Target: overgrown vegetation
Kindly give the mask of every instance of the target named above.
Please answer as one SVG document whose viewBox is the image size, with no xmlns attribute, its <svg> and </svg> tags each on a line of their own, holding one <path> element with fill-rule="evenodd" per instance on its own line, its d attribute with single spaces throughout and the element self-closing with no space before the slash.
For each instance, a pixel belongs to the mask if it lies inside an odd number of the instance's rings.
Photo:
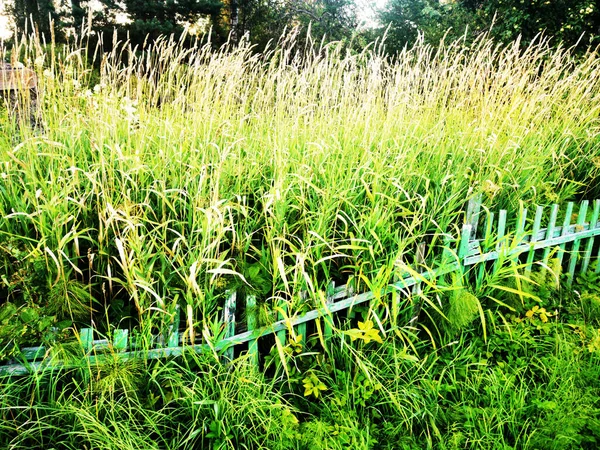
<svg viewBox="0 0 600 450">
<path fill-rule="evenodd" d="M 76 328 L 92 324 L 102 333 L 130 326 L 142 340 L 165 330 L 180 306 L 186 337 L 211 343 L 224 333 L 220 319 L 228 290 L 256 295 L 260 324 L 275 320 L 283 304 L 291 317 L 320 305 L 331 281 L 377 292 L 415 264 L 418 244 L 437 249 L 458 232 L 467 199 L 482 192 L 487 207 L 516 209 L 521 202 L 551 203 L 600 196 L 599 63 L 596 51 L 575 58 L 565 49 L 552 50 L 544 44 L 498 46 L 483 38 L 470 45 L 460 40 L 434 49 L 420 44 L 390 59 L 375 45 L 356 55 L 336 44 L 296 49 L 293 39 L 284 39 L 268 53 L 256 54 L 246 45 L 214 52 L 208 44 L 189 49 L 164 39 L 142 50 L 118 43 L 110 54 L 99 54 L 101 73 L 88 66 L 89 55 L 79 47 L 43 47 L 34 41 L 24 41 L 13 52 L 38 71 L 43 129 L 31 129 L 4 110 L 0 111 L 0 255 L 1 259 L 0 358 L 18 355 L 18 346 L 43 341 L 54 346 L 48 357 L 68 359 L 74 364 L 26 378 L 1 380 L 0 441 L 11 448 L 397 448 L 592 448 L 598 436 L 598 315 L 600 310 L 597 275 L 581 275 L 576 292 L 555 288 L 559 270 L 525 276 L 518 261 L 504 261 L 474 279 L 468 273 L 422 289 L 418 322 L 413 322 L 416 298 L 384 295 L 340 318 L 331 337 L 309 327 L 306 336 L 291 333 L 287 342 L 262 339 L 262 375 L 255 372 L 242 355 L 228 368 L 217 362 L 218 355 L 187 354 L 176 359 L 154 362 L 119 360 L 87 366 L 71 339 Z"/>
<path fill-rule="evenodd" d="M 389 322 L 384 322 L 388 336 L 376 339 L 351 339 L 355 332 L 336 334 L 324 351 L 315 336 L 302 345 L 291 339 L 285 347 L 291 373 L 286 377 L 275 349 L 264 376 L 242 356 L 228 368 L 210 355 L 185 354 L 182 358 L 152 362 L 114 359 L 95 366 L 76 365 L 69 369 L 59 369 L 23 378 L 4 378 L 0 383 L 0 441 L 6 448 L 104 448 L 111 449 L 246 448 L 325 449 L 508 448 L 557 449 L 594 448 L 600 435 L 600 333 L 598 319 L 587 320 L 587 304 L 583 294 L 566 295 L 566 291 L 550 291 L 551 295 L 532 302 L 505 316 L 500 309 L 487 311 L 488 340 L 481 338 L 481 323 L 477 321 L 457 332 L 451 326 L 437 346 L 414 335 L 408 346 L 392 335 L 409 331 L 390 328 Z"/>
</svg>

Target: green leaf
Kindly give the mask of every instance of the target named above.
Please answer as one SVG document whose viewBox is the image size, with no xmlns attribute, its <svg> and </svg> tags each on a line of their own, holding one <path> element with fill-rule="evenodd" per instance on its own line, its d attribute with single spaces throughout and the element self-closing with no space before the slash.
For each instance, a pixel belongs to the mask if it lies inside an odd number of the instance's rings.
<svg viewBox="0 0 600 450">
<path fill-rule="evenodd" d="M 17 307 L 13 304 L 9 302 L 7 303 L 6 303 L 0 307 L 0 322 L 5 323 L 12 319 L 14 315 L 15 315 L 17 311 Z"/>
<path fill-rule="evenodd" d="M 41 332 L 45 330 L 50 327 L 53 323 L 55 319 L 55 317 L 51 316 L 45 316 L 38 322 L 37 327 L 38 331 Z"/>
<path fill-rule="evenodd" d="M 37 310 L 33 308 L 29 307 L 25 307 L 20 313 L 20 317 L 23 322 L 28 323 L 29 323 L 38 319 L 39 318 L 39 314 Z"/>
</svg>

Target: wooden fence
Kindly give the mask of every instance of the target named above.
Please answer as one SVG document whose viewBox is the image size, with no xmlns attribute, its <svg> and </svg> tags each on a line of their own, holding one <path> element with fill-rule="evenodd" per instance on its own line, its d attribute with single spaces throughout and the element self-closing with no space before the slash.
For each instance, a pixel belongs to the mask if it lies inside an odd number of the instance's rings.
<svg viewBox="0 0 600 450">
<path fill-rule="evenodd" d="M 430 252 L 428 265 L 423 246 L 419 246 L 415 267 L 407 267 L 403 276 L 377 293 L 371 292 L 355 293 L 351 287 L 329 285 L 320 307 L 301 315 L 286 317 L 286 309 L 281 309 L 278 320 L 267 326 L 257 327 L 256 314 L 246 314 L 246 331 L 236 334 L 237 293 L 232 291 L 227 298 L 223 312 L 224 337 L 212 342 L 206 335 L 203 343 L 184 345 L 178 328 L 179 320 L 178 313 L 165 337 L 154 337 L 159 348 L 136 348 L 136 342 L 130 342 L 128 330 L 116 330 L 110 339 L 93 339 L 93 329 L 80 329 L 78 337 L 88 363 L 95 364 L 110 355 L 125 360 L 136 358 L 150 359 L 179 356 L 187 352 L 213 352 L 230 360 L 234 357 L 234 346 L 247 343 L 249 356 L 258 364 L 258 339 L 274 333 L 280 345 L 285 345 L 287 334 L 294 329 L 297 336 L 306 336 L 306 325 L 318 319 L 324 321 L 323 333 L 326 338 L 332 335 L 334 315 L 342 311 L 351 311 L 354 307 L 395 292 L 408 296 L 420 293 L 423 285 L 435 283 L 442 276 L 459 271 L 480 283 L 487 270 L 496 270 L 508 260 L 519 263 L 527 275 L 536 263 L 542 271 L 548 270 L 551 253 L 565 271 L 568 285 L 572 284 L 576 273 L 588 272 L 596 260 L 595 272 L 600 273 L 600 240 L 594 240 L 600 233 L 600 200 L 582 202 L 576 207 L 572 201 L 562 209 L 555 204 L 547 208 L 538 205 L 533 211 L 533 219 L 528 216 L 529 211 L 521 205 L 513 222 L 506 210 L 500 210 L 497 216 L 484 207 L 479 197 L 469 201 L 460 236 L 446 236 L 445 243 L 438 252 Z M 50 357 L 51 353 L 43 347 L 21 349 L 21 362 L 0 366 L 0 375 L 22 375 L 65 366 L 60 360 Z M 248 296 L 244 299 L 246 311 L 255 311 L 256 297 Z M 514 231 L 507 230 L 508 223 L 514 223 Z"/>
</svg>

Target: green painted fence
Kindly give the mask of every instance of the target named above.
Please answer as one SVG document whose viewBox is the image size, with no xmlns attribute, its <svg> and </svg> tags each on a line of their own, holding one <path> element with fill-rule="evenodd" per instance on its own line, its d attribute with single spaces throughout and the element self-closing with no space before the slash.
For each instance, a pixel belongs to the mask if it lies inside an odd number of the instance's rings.
<svg viewBox="0 0 600 450">
<path fill-rule="evenodd" d="M 568 285 L 572 284 L 576 273 L 584 273 L 590 270 L 593 261 L 597 262 L 595 272 L 600 274 L 600 246 L 595 240 L 600 234 L 600 200 L 584 201 L 577 205 L 571 202 L 561 209 L 556 204 L 549 207 L 535 206 L 532 216 L 522 204 L 512 219 L 508 211 L 502 210 L 496 215 L 481 204 L 481 198 L 477 197 L 469 201 L 460 236 L 444 236 L 445 246 L 433 249 L 426 258 L 425 244 L 418 246 L 415 267 L 404 267 L 397 280 L 376 294 L 372 292 L 355 293 L 351 287 L 329 285 L 319 307 L 304 314 L 288 317 L 285 305 L 280 305 L 278 320 L 267 326 L 257 327 L 256 298 L 250 295 L 245 298 L 246 332 L 236 333 L 236 307 L 239 299 L 235 291 L 228 295 L 223 312 L 224 338 L 210 342 L 205 335 L 203 343 L 185 344 L 177 326 L 180 322 L 178 311 L 166 335 L 154 337 L 156 348 L 136 348 L 136 343 L 130 341 L 128 330 L 116 330 L 109 339 L 94 339 L 93 329 L 80 329 L 78 338 L 87 362 L 91 365 L 116 356 L 123 360 L 138 358 L 152 359 L 179 356 L 189 352 L 212 352 L 228 360 L 234 359 L 234 346 L 247 344 L 249 356 L 256 365 L 259 361 L 258 339 L 274 333 L 280 345 L 285 345 L 287 336 L 294 329 L 296 335 L 306 337 L 306 325 L 318 319 L 324 319 L 323 333 L 326 338 L 332 336 L 334 315 L 342 311 L 351 312 L 354 307 L 393 293 L 400 293 L 406 298 L 420 295 L 424 284 L 433 285 L 444 275 L 460 271 L 475 282 L 481 282 L 487 270 L 494 270 L 507 261 L 519 262 L 527 274 L 532 272 L 534 264 L 546 271 L 552 254 L 565 271 Z M 0 366 L 0 375 L 22 375 L 64 367 L 66 363 L 52 356 L 52 352 L 43 347 L 21 349 L 21 362 Z M 417 320 L 421 304 L 415 303 L 412 320 Z M 514 224 L 514 231 L 508 230 L 508 223 Z"/>
</svg>

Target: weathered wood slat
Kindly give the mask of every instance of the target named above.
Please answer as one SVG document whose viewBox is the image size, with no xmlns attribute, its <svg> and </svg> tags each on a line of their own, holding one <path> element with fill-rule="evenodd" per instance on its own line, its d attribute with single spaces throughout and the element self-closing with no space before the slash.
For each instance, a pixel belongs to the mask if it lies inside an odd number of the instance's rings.
<svg viewBox="0 0 600 450">
<path fill-rule="evenodd" d="M 481 210 L 481 203 L 482 195 L 478 194 L 468 202 L 467 207 L 466 218 L 465 223 L 471 225 L 471 236 L 476 239 L 478 227 L 480 214 Z"/>
<path fill-rule="evenodd" d="M 330 312 L 328 315 L 323 318 L 325 323 L 324 328 L 324 337 L 327 341 L 330 340 L 333 334 L 333 318 Z M 333 302 L 332 296 L 333 296 L 335 289 L 335 282 L 330 282 L 327 288 L 325 305 L 325 309 L 328 311 Z"/>
<path fill-rule="evenodd" d="M 175 347 L 179 344 L 180 338 L 179 334 L 180 314 L 180 307 L 178 303 L 175 308 L 175 312 L 174 317 L 169 326 L 167 344 L 170 347 Z"/>
<path fill-rule="evenodd" d="M 256 301 L 256 297 L 253 295 L 248 295 L 246 298 L 246 311 L 247 327 L 248 331 L 253 331 L 257 326 L 258 322 L 257 318 L 258 314 Z M 258 343 L 258 339 L 249 340 L 248 345 L 248 353 L 252 362 L 256 366 L 258 366 L 259 362 Z"/>
<path fill-rule="evenodd" d="M 483 252 L 488 252 L 491 245 L 492 230 L 494 219 L 494 213 L 488 210 L 486 214 L 486 218 L 484 236 L 483 241 L 481 244 L 481 248 Z M 477 276 L 476 280 L 477 286 L 480 286 L 483 281 L 486 269 L 485 264 L 481 264 L 479 267 Z"/>
<path fill-rule="evenodd" d="M 542 206 L 537 206 L 530 241 L 530 243 L 534 243 L 538 240 L 538 236 L 541 226 L 542 217 L 544 209 Z M 525 272 L 526 276 L 530 276 L 532 269 L 532 265 L 534 261 L 535 254 L 535 250 L 529 250 Z"/>
<path fill-rule="evenodd" d="M 232 338 L 235 334 L 235 326 L 236 296 L 237 296 L 236 291 L 229 293 L 226 299 L 224 309 L 224 314 L 223 321 L 225 325 L 225 339 Z M 224 355 L 229 361 L 232 361 L 234 356 L 234 351 L 233 347 L 228 348 Z"/>
<path fill-rule="evenodd" d="M 581 241 L 581 238 L 577 238 L 573 241 L 573 245 L 569 261 L 569 265 L 567 277 L 567 285 L 571 286 L 573 282 L 575 271 L 579 256 L 578 254 Z M 586 218 L 589 202 L 586 200 L 580 205 L 577 223 L 577 229 L 581 228 L 582 230 Z"/>
<path fill-rule="evenodd" d="M 557 204 L 553 204 L 551 208 L 550 218 L 547 229 L 541 231 L 544 235 L 544 239 L 550 239 L 554 237 L 556 223 L 558 216 L 559 207 Z M 544 250 L 542 262 L 542 267 L 541 271 L 543 276 L 545 277 L 546 272 L 548 265 L 551 248 L 551 246 L 547 246 Z"/>
<path fill-rule="evenodd" d="M 568 202 L 565 216 L 561 230 L 561 236 L 565 236 L 569 233 L 569 229 L 571 221 L 571 217 L 573 212 L 573 206 L 574 206 L 573 202 Z M 562 265 L 565 249 L 565 243 L 570 241 L 567 241 L 560 243 L 558 252 L 557 253 L 557 258 L 560 265 Z"/>
<path fill-rule="evenodd" d="M 85 353 L 89 353 L 92 351 L 93 345 L 93 330 L 89 328 L 84 328 L 80 330 L 79 337 L 81 345 L 84 350 Z"/>
<path fill-rule="evenodd" d="M 517 228 L 515 238 L 519 240 L 524 239 L 525 235 L 525 229 L 528 211 L 521 202 L 519 212 L 517 218 Z"/>
<path fill-rule="evenodd" d="M 506 245 L 505 233 L 506 229 L 507 214 L 507 210 L 500 210 L 499 215 L 498 222 L 497 237 L 496 252 L 499 254 Z M 494 271 L 496 272 L 500 267 L 501 262 L 495 258 L 491 258 L 488 260 L 495 259 L 497 260 L 494 264 Z M 482 258 L 481 262 L 487 261 L 486 259 Z"/>
<path fill-rule="evenodd" d="M 114 331 L 113 338 L 113 349 L 116 351 L 126 351 L 128 347 L 128 338 L 129 330 L 125 329 L 119 329 Z"/>
<path fill-rule="evenodd" d="M 472 228 L 471 224 L 466 224 L 462 226 L 461 238 L 459 244 L 458 252 L 458 256 L 459 260 L 461 260 L 466 257 L 469 253 L 469 246 L 470 242 L 469 241 L 471 236 Z"/>
<path fill-rule="evenodd" d="M 593 236 L 587 239 L 583 256 L 581 271 L 582 273 L 586 273 L 588 270 L 591 258 L 593 248 L 594 240 Z M 594 200 L 594 206 L 591 218 L 590 223 L 593 224 L 597 223 L 600 215 L 600 199 Z"/>
</svg>

